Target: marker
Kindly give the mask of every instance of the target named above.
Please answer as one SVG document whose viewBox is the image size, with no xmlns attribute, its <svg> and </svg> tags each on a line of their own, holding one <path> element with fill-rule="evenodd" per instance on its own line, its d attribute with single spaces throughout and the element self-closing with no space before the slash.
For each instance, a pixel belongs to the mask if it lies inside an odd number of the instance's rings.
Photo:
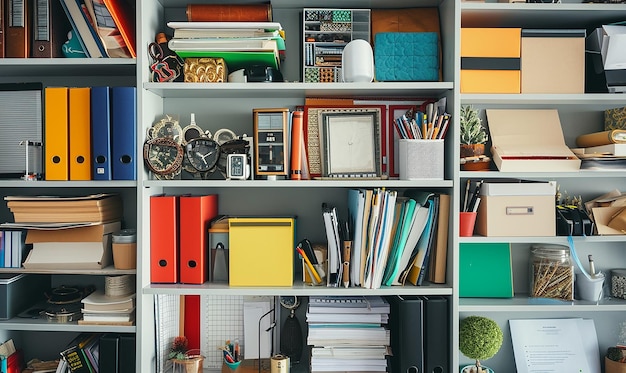
<svg viewBox="0 0 626 373">
<path fill-rule="evenodd" d="M 595 267 L 592 255 L 588 255 L 589 267 L 591 277 L 595 277 L 596 276 Z"/>
</svg>

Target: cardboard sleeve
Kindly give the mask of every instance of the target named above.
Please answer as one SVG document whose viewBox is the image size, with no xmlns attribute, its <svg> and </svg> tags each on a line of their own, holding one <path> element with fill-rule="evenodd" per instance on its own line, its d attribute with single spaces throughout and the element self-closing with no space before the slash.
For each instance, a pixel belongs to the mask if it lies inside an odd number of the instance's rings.
<svg viewBox="0 0 626 373">
<path fill-rule="evenodd" d="M 605 145 L 621 143 L 626 143 L 626 130 L 610 130 L 604 131 L 591 133 L 578 136 L 576 140 L 577 146 L 582 147 L 588 147 Z"/>
</svg>

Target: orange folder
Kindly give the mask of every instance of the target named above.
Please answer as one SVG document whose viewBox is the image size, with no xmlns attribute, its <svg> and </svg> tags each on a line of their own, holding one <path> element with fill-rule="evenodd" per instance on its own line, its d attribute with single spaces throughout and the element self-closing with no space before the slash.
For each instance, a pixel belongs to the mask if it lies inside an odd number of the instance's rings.
<svg viewBox="0 0 626 373">
<path fill-rule="evenodd" d="M 47 87 L 45 90 L 45 173 L 45 180 L 69 180 L 69 167 L 68 154 L 69 150 L 68 125 L 68 87 Z"/>
<path fill-rule="evenodd" d="M 179 230 L 178 219 L 178 213 L 179 197 L 171 195 L 156 195 L 150 197 L 150 281 L 153 283 L 174 283 L 178 282 L 178 234 Z"/>
<path fill-rule="evenodd" d="M 69 180 L 91 180 L 92 173 L 91 150 L 91 130 L 90 101 L 91 89 L 88 87 L 69 87 Z"/>
<path fill-rule="evenodd" d="M 302 180 L 302 150 L 300 145 L 303 141 L 304 132 L 303 123 L 303 119 L 304 111 L 294 111 L 292 115 L 292 127 L 291 150 L 291 157 L 290 180 Z"/>
<path fill-rule="evenodd" d="M 188 284 L 202 284 L 208 280 L 208 271 L 209 267 L 208 258 L 208 231 L 211 220 L 217 216 L 218 212 L 218 197 L 215 193 L 211 195 L 195 196 L 180 196 L 180 260 L 179 264 L 180 282 Z"/>
</svg>

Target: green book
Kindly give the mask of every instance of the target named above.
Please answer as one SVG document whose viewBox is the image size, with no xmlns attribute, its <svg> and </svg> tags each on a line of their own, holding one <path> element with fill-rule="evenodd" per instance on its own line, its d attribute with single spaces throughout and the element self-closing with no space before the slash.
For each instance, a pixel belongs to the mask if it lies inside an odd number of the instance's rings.
<svg viewBox="0 0 626 373">
<path fill-rule="evenodd" d="M 274 52 L 270 51 L 265 52 L 261 51 L 252 51 L 248 52 L 234 51 L 218 51 L 196 50 L 189 50 L 185 51 L 179 50 L 175 53 L 182 58 L 197 57 L 202 57 L 223 58 L 230 72 L 256 65 L 268 66 L 277 69 L 279 68 L 279 61 Z"/>
<path fill-rule="evenodd" d="M 509 243 L 461 243 L 459 259 L 460 264 L 459 275 L 459 297 L 468 297 L 505 298 L 510 298 L 514 296 L 511 257 L 511 249 Z"/>
</svg>

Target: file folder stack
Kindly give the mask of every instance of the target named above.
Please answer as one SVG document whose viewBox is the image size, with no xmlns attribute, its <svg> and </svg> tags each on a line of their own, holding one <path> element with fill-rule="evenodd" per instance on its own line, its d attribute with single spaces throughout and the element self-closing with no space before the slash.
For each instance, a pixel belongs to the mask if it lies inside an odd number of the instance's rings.
<svg viewBox="0 0 626 373">
<path fill-rule="evenodd" d="M 339 366 L 343 372 L 373 371 L 385 372 L 387 368 L 387 357 L 390 353 L 390 333 L 386 326 L 389 319 L 390 305 L 384 298 L 376 296 L 360 297 L 353 297 L 315 296 L 309 298 L 309 304 L 306 318 L 308 325 L 308 331 L 307 344 L 312 346 L 310 363 L 312 373 L 336 371 Z"/>
</svg>

